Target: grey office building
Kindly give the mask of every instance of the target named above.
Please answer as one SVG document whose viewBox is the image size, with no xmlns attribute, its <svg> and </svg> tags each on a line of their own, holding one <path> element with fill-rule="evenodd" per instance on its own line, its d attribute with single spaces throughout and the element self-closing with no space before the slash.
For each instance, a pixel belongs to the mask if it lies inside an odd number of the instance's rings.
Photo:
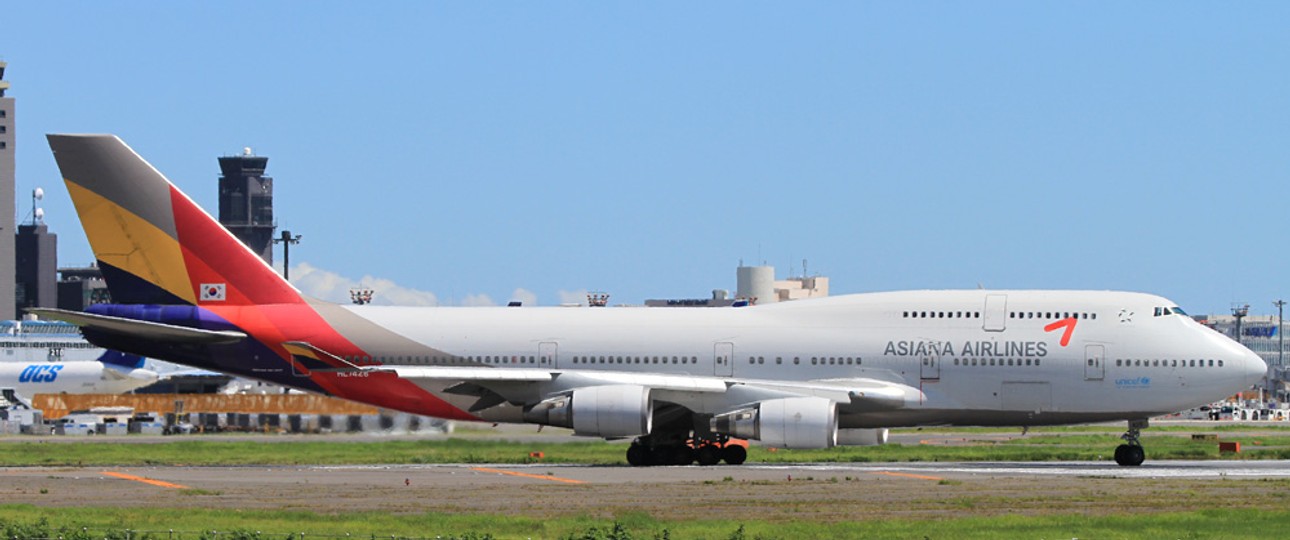
<svg viewBox="0 0 1290 540">
<path fill-rule="evenodd" d="M 15 172 L 15 110 L 14 99 L 5 95 L 10 85 L 4 78 L 6 63 L 0 60 L 0 320 L 6 320 L 15 318 L 15 233 L 14 222 L 16 181 Z"/>
<path fill-rule="evenodd" d="M 16 286 L 15 291 L 16 311 L 20 315 L 28 308 L 36 307 L 49 308 L 58 307 L 57 258 L 57 236 L 49 232 L 47 226 L 33 218 L 32 222 L 19 225 L 15 246 L 16 254 Z"/>
</svg>

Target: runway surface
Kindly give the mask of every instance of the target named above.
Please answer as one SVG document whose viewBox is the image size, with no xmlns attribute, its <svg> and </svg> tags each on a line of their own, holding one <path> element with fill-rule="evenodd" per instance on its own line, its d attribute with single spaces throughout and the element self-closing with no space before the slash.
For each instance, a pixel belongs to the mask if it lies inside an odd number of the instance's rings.
<svg viewBox="0 0 1290 540">
<path fill-rule="evenodd" d="M 698 519 L 715 516 L 732 519 L 784 520 L 813 519 L 828 521 L 888 517 L 944 518 L 947 507 L 970 507 L 975 515 L 1181 511 L 1201 507 L 1257 507 L 1268 498 L 1269 490 L 1285 493 L 1290 485 L 1290 461 L 1162 461 L 1128 469 L 1108 463 L 1047 462 L 819 464 L 662 467 L 461 464 L 441 465 L 242 467 L 41 467 L 0 469 L 0 501 L 52 507 L 225 508 L 232 510 L 303 510 L 326 513 L 373 511 L 401 513 L 431 512 L 610 517 L 631 512 L 644 512 L 663 519 Z"/>
</svg>

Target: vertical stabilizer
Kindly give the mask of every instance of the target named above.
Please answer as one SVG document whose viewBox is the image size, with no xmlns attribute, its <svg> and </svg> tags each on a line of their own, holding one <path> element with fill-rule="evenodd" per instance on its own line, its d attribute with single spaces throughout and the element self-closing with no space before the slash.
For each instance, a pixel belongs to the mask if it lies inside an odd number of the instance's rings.
<svg viewBox="0 0 1290 540">
<path fill-rule="evenodd" d="M 115 135 L 50 135 L 49 142 L 114 301 L 127 304 L 181 304 L 205 306 L 302 303 L 300 294 L 259 258 Z"/>
</svg>

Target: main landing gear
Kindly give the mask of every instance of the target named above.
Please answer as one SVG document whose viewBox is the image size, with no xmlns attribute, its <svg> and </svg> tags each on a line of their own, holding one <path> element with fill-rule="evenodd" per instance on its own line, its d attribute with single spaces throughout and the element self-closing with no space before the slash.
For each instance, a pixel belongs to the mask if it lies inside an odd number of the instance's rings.
<svg viewBox="0 0 1290 540">
<path fill-rule="evenodd" d="M 740 465 L 747 459 L 747 452 L 744 446 L 730 443 L 728 437 L 718 436 L 709 439 L 694 439 L 660 444 L 651 437 L 641 437 L 632 442 L 626 453 L 627 462 L 633 466 L 676 465 L 689 465 L 697 462 L 700 466 L 711 466 L 723 461 L 731 465 Z"/>
<path fill-rule="evenodd" d="M 1123 466 L 1140 466 L 1145 460 L 1145 452 L 1139 441 L 1140 434 L 1140 430 L 1149 427 L 1148 421 L 1145 419 L 1140 420 L 1129 420 L 1128 429 L 1122 438 L 1127 443 L 1118 446 L 1115 451 L 1115 460 L 1118 465 Z"/>
</svg>

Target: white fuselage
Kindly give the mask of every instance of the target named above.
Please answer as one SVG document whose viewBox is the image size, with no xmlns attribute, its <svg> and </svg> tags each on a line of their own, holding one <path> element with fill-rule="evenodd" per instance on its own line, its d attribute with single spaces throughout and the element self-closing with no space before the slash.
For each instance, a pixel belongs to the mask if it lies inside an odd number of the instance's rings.
<svg viewBox="0 0 1290 540">
<path fill-rule="evenodd" d="M 0 388 L 12 388 L 20 395 L 29 399 L 38 394 L 88 394 L 92 393 L 115 394 L 128 392 L 155 382 L 159 376 L 150 370 L 111 365 L 96 361 L 76 361 L 72 362 L 42 362 L 32 363 L 6 362 L 0 363 Z"/>
<path fill-rule="evenodd" d="M 840 409 L 840 427 L 878 427 L 927 424 L 1030 425 L 1144 418 L 1208 403 L 1244 390 L 1262 378 L 1267 367 L 1256 355 L 1234 341 L 1193 321 L 1162 297 L 1137 293 L 1090 291 L 1000 291 L 972 290 L 871 293 L 739 308 L 419 308 L 352 306 L 345 309 L 444 355 L 404 354 L 392 348 L 375 359 L 387 365 L 463 365 L 557 370 L 571 375 L 605 373 L 680 375 L 728 381 L 822 381 L 875 380 L 906 385 L 922 392 L 902 408 L 886 411 Z M 679 396 L 675 399 L 699 414 L 717 414 L 740 404 L 725 400 Z M 1062 336 L 1073 323 L 1066 345 Z M 452 403 L 466 402 L 441 394 Z M 1044 329 L 1065 320 L 1066 326 Z"/>
</svg>

